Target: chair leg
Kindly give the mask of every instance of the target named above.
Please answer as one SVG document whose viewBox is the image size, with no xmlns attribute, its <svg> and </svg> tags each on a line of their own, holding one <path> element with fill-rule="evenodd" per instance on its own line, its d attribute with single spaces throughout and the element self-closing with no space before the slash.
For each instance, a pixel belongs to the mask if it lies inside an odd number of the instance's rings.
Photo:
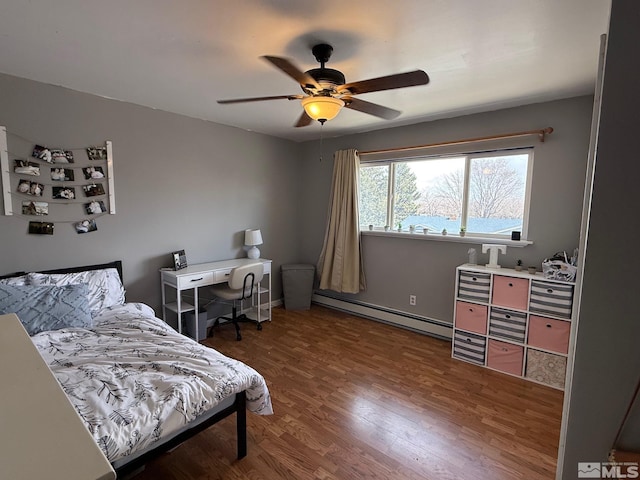
<svg viewBox="0 0 640 480">
<path fill-rule="evenodd" d="M 208 328 L 207 333 L 207 337 L 213 337 L 214 335 L 214 330 L 219 324 L 219 318 L 222 318 L 220 317 L 219 317 L 215 319 L 213 324 Z"/>
<path fill-rule="evenodd" d="M 240 331 L 240 327 L 238 322 L 237 313 L 237 309 L 235 305 L 235 303 L 232 308 L 232 321 L 235 327 L 236 331 L 236 340 L 238 341 L 242 340 L 242 337 Z"/>
</svg>

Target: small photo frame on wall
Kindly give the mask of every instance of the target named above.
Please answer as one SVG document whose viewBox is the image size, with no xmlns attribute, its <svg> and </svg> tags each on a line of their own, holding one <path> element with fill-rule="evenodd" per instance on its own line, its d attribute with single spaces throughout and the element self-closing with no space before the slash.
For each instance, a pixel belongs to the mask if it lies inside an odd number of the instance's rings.
<svg viewBox="0 0 640 480">
<path fill-rule="evenodd" d="M 37 182 L 32 182 L 28 180 L 20 180 L 18 184 L 17 189 L 18 193 L 20 193 L 35 196 L 42 196 L 44 191 L 44 185 Z"/>
<path fill-rule="evenodd" d="M 53 186 L 52 189 L 52 199 L 75 199 L 75 187 L 57 187 Z"/>
<path fill-rule="evenodd" d="M 40 176 L 40 168 L 38 163 L 32 162 L 28 162 L 30 161 L 16 159 L 14 166 L 14 172 L 17 174 L 36 176 Z"/>
<path fill-rule="evenodd" d="M 74 163 L 74 158 L 73 153 L 69 150 L 53 149 L 49 152 L 51 153 L 52 163 L 58 163 L 56 164 L 65 163 Z"/>
<path fill-rule="evenodd" d="M 188 266 L 187 263 L 186 255 L 184 250 L 180 250 L 172 253 L 172 256 L 174 264 L 174 270 L 180 270 L 185 268 Z"/>
<path fill-rule="evenodd" d="M 46 202 L 22 201 L 22 215 L 48 215 L 48 203 Z"/>
<path fill-rule="evenodd" d="M 51 168 L 51 181 L 74 181 L 74 173 L 73 169 L 57 168 Z"/>
<path fill-rule="evenodd" d="M 31 221 L 33 222 L 29 222 L 29 227 L 28 234 L 49 235 L 53 235 L 54 231 L 54 224 L 50 222 L 37 222 Z"/>
<path fill-rule="evenodd" d="M 37 159 L 42 160 L 49 163 L 53 163 L 52 155 L 51 150 L 46 147 L 39 145 L 35 145 L 32 152 L 32 156 Z"/>
<path fill-rule="evenodd" d="M 86 148 L 87 155 L 90 160 L 103 160 L 107 158 L 107 151 L 106 147 L 93 146 Z"/>
<path fill-rule="evenodd" d="M 94 167 L 92 166 L 90 167 L 86 167 L 82 169 L 86 180 L 96 179 L 100 179 L 105 178 L 104 172 L 101 166 Z"/>
<path fill-rule="evenodd" d="M 85 205 L 85 209 L 86 213 L 90 215 L 93 214 L 98 214 L 107 212 L 106 207 L 104 201 L 100 200 L 95 200 L 91 202 L 86 204 Z"/>
<path fill-rule="evenodd" d="M 87 185 L 83 186 L 83 190 L 84 190 L 86 196 L 89 197 L 101 195 L 105 195 L 105 191 L 104 188 L 102 184 L 90 184 L 92 185 Z"/>
<path fill-rule="evenodd" d="M 78 234 L 82 234 L 94 231 L 98 230 L 97 229 L 97 225 L 94 219 L 88 219 L 77 223 L 74 226 Z"/>
</svg>

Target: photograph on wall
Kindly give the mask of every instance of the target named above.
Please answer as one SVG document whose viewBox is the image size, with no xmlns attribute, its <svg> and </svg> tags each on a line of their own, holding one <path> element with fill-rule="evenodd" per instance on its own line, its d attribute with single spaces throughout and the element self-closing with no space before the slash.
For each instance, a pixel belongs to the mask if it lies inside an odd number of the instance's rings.
<svg viewBox="0 0 640 480">
<path fill-rule="evenodd" d="M 104 188 L 102 184 L 90 184 L 92 185 L 87 185 L 83 186 L 83 190 L 84 190 L 86 196 L 89 197 L 101 195 L 105 195 L 105 191 Z"/>
<path fill-rule="evenodd" d="M 77 223 L 74 225 L 77 233 L 80 234 L 91 232 L 97 230 L 97 226 L 95 220 L 91 220 L 87 219 Z"/>
<path fill-rule="evenodd" d="M 100 200 L 95 200 L 91 202 L 86 204 L 85 205 L 85 209 L 87 214 L 98 214 L 103 213 L 107 211 L 106 208 L 104 201 Z"/>
<path fill-rule="evenodd" d="M 48 202 L 22 201 L 22 215 L 48 215 Z"/>
<path fill-rule="evenodd" d="M 173 260 L 174 264 L 174 268 L 175 270 L 179 270 L 187 267 L 187 262 L 186 255 L 184 250 L 180 250 L 172 253 Z"/>
<path fill-rule="evenodd" d="M 107 151 L 106 147 L 91 146 L 86 149 L 88 157 L 91 160 L 105 160 L 107 157 Z"/>
<path fill-rule="evenodd" d="M 89 180 L 92 179 L 101 179 L 105 177 L 102 167 L 97 166 L 99 167 L 89 167 L 83 168 L 83 172 L 85 177 L 85 179 Z"/>
<path fill-rule="evenodd" d="M 50 222 L 37 222 L 31 221 L 29 223 L 28 232 L 29 234 L 48 235 L 53 235 L 54 231 L 54 224 Z"/>
<path fill-rule="evenodd" d="M 30 162 L 25 160 L 20 160 L 16 159 L 15 161 L 14 172 L 17 174 L 27 175 L 34 176 L 40 176 L 40 169 L 39 164 L 34 162 Z"/>
<path fill-rule="evenodd" d="M 74 169 L 56 168 L 51 168 L 51 180 L 56 181 L 74 181 Z"/>
<path fill-rule="evenodd" d="M 52 189 L 52 199 L 75 199 L 75 187 L 57 187 L 53 186 Z"/>
<path fill-rule="evenodd" d="M 46 147 L 38 145 L 35 145 L 32 152 L 32 156 L 40 160 L 50 163 L 52 163 L 52 157 L 51 150 Z"/>
<path fill-rule="evenodd" d="M 18 193 L 36 196 L 42 196 L 44 189 L 44 185 L 37 182 L 33 182 L 26 180 L 20 180 L 18 184 L 17 189 Z"/>
<path fill-rule="evenodd" d="M 64 163 L 74 163 L 74 157 L 72 152 L 68 150 L 56 149 L 52 149 L 51 152 L 52 162 L 57 164 Z"/>
</svg>

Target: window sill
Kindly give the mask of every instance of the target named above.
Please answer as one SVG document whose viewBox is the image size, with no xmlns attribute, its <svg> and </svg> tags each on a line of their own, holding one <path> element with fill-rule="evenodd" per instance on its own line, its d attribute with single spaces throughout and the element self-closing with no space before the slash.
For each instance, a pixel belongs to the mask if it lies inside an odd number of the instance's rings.
<svg viewBox="0 0 640 480">
<path fill-rule="evenodd" d="M 475 244 L 493 244 L 506 245 L 510 247 L 521 248 L 533 244 L 533 241 L 523 240 L 517 241 L 505 238 L 485 237 L 469 235 L 464 237 L 457 235 L 450 234 L 444 235 L 437 233 L 430 234 L 391 231 L 373 230 L 361 230 L 361 234 L 367 236 L 375 236 L 401 238 L 415 240 L 422 240 L 444 242 Z"/>
</svg>

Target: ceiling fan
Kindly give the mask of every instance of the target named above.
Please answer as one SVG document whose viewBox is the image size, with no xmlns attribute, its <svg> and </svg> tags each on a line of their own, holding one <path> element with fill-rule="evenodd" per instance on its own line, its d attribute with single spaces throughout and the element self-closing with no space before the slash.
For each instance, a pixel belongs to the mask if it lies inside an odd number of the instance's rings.
<svg viewBox="0 0 640 480">
<path fill-rule="evenodd" d="M 317 44 L 312 49 L 312 53 L 320 64 L 320 68 L 316 68 L 303 72 L 287 58 L 272 56 L 261 56 L 266 60 L 299 83 L 305 95 L 299 94 L 220 100 L 218 104 L 228 104 L 282 99 L 295 100 L 300 100 L 304 109 L 295 126 L 300 127 L 307 126 L 314 120 L 318 120 L 321 124 L 334 118 L 338 114 L 342 107 L 348 108 L 389 120 L 397 117 L 402 112 L 387 107 L 353 97 L 360 94 L 427 84 L 429 80 L 428 74 L 421 70 L 417 70 L 405 73 L 396 74 L 355 82 L 347 83 L 342 72 L 324 67 L 330 58 L 334 48 L 327 44 Z"/>
</svg>

